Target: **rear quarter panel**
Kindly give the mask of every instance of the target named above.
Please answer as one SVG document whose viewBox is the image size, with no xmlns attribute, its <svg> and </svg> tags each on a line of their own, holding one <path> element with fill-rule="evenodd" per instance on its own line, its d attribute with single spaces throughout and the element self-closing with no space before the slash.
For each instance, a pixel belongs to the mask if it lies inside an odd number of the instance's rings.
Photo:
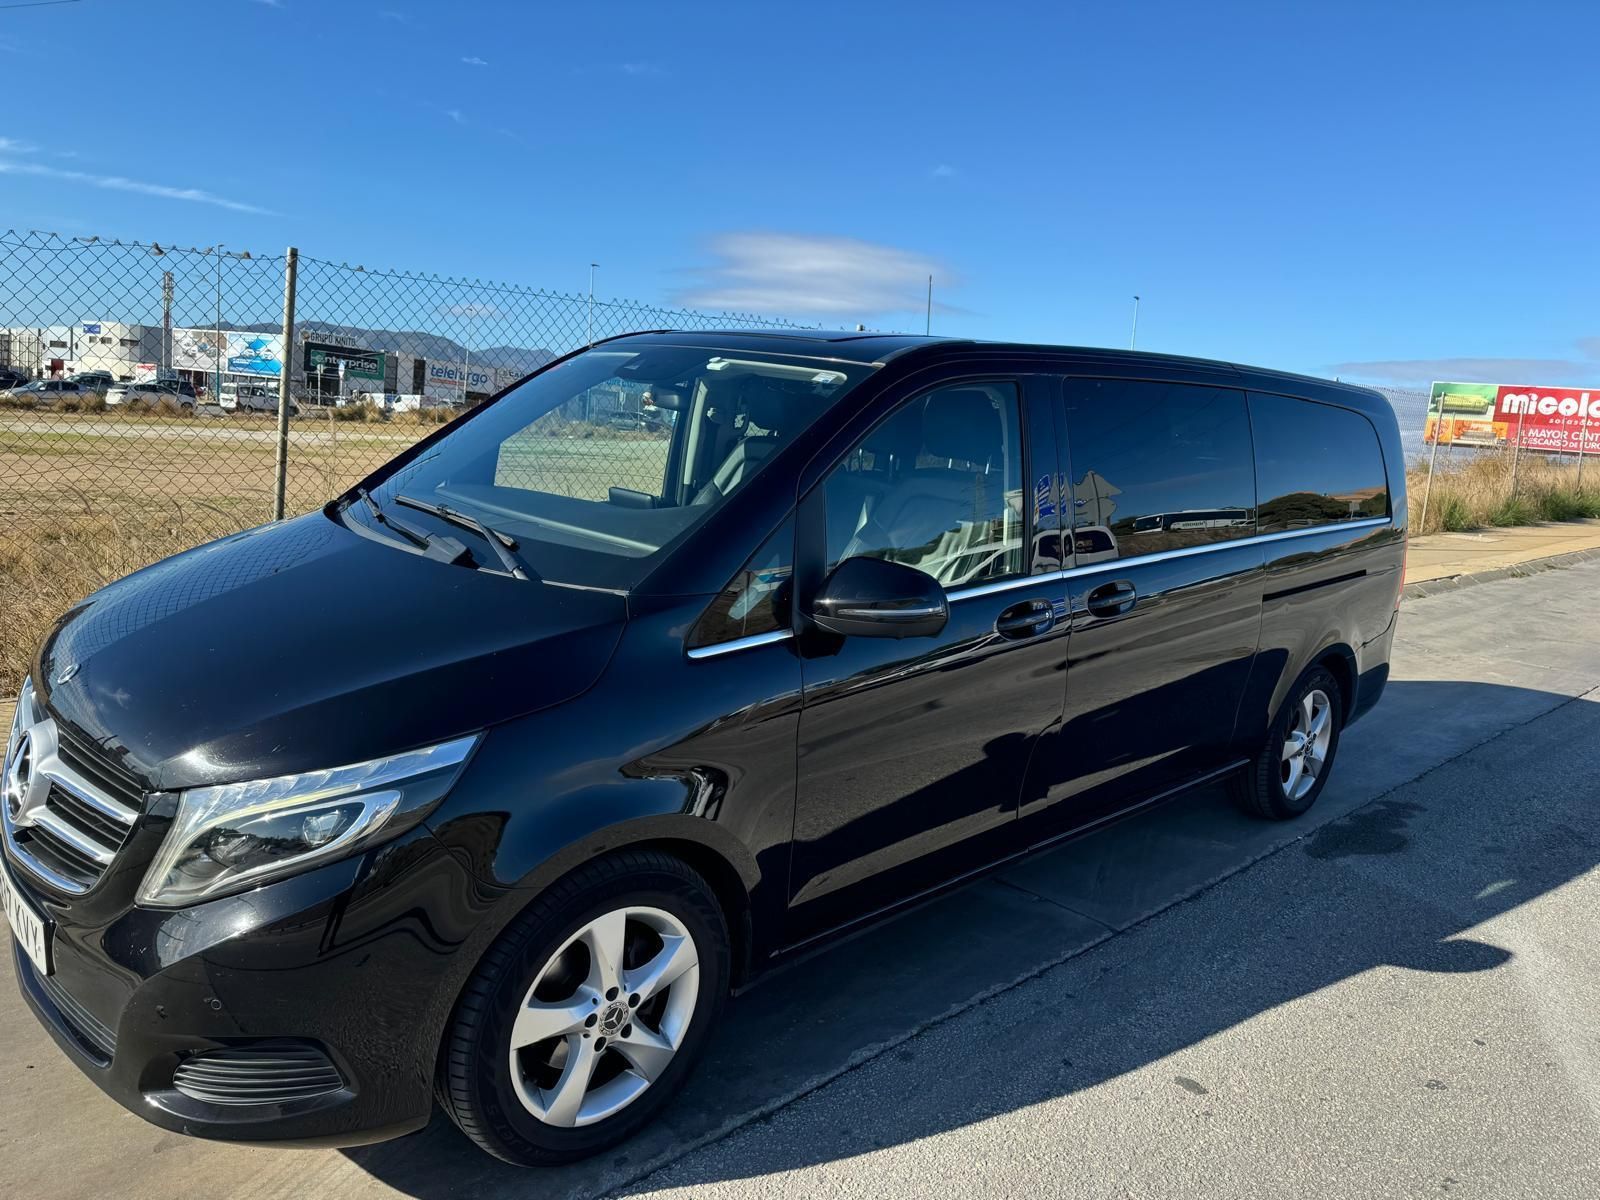
<svg viewBox="0 0 1600 1200">
<path fill-rule="evenodd" d="M 1404 572 L 1407 513 L 1405 467 L 1397 420 L 1388 402 L 1378 393 L 1326 387 L 1297 394 L 1359 412 L 1374 428 L 1383 457 L 1390 498 L 1390 523 L 1353 529 L 1333 525 L 1315 534 L 1263 543 L 1264 567 L 1262 626 L 1258 653 L 1240 717 L 1240 742 L 1253 745 L 1260 740 L 1294 683 L 1310 664 L 1332 653 L 1345 662 L 1347 673 L 1335 672 L 1346 689 L 1346 715 L 1359 715 L 1375 697 L 1355 695 L 1358 682 L 1365 679 L 1369 691 L 1387 677 L 1387 660 Z"/>
</svg>

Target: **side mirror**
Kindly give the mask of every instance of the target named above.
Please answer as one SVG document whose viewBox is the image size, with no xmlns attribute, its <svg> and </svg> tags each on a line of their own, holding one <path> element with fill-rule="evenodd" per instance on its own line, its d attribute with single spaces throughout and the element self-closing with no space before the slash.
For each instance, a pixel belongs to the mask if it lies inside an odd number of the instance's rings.
<svg viewBox="0 0 1600 1200">
<path fill-rule="evenodd" d="M 896 638 L 933 636 L 946 627 L 949 611 L 945 592 L 937 580 L 925 573 L 905 565 L 868 557 L 853 557 L 840 562 L 828 576 L 809 606 L 809 618 L 820 628 L 842 636 L 888 637 Z"/>
</svg>

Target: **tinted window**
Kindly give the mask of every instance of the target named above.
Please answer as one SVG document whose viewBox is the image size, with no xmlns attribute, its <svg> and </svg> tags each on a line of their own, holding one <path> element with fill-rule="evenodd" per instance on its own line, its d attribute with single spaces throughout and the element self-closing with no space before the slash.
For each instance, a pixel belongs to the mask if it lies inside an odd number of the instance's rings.
<svg viewBox="0 0 1600 1200">
<path fill-rule="evenodd" d="M 1389 502 L 1383 460 L 1375 429 L 1363 415 L 1347 409 L 1281 396 L 1252 393 L 1249 401 L 1256 459 L 1260 531 L 1268 533 L 1343 521 L 1388 516 Z"/>
<path fill-rule="evenodd" d="M 1024 572 L 1022 457 L 1018 390 L 1013 383 L 963 384 L 937 390 L 907 403 L 865 437 L 830 474 L 825 483 L 829 567 L 850 556 L 876 557 L 916 567 L 951 589 Z"/>
<path fill-rule="evenodd" d="M 793 555 L 793 520 L 787 521 L 760 547 L 727 585 L 697 623 L 688 643 L 690 647 L 709 645 L 788 628 Z"/>
<path fill-rule="evenodd" d="M 1068 380 L 1067 422 L 1073 485 L 1073 536 L 1080 563 L 1129 557 L 1253 535 L 1255 483 L 1245 397 L 1241 391 L 1192 385 L 1112 380 Z"/>
</svg>

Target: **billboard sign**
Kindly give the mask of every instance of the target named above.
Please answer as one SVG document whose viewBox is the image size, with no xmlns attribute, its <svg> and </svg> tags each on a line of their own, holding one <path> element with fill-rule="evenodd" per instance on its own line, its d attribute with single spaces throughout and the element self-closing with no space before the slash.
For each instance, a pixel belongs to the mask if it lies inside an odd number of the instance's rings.
<svg viewBox="0 0 1600 1200">
<path fill-rule="evenodd" d="M 283 343 L 281 335 L 270 335 L 249 333 L 239 334 L 228 332 L 225 356 L 227 373 L 236 374 L 277 377 L 282 373 Z"/>
<path fill-rule="evenodd" d="M 1558 388 L 1482 383 L 1435 382 L 1432 386 L 1424 434 L 1424 442 L 1490 447 L 1520 445 L 1522 449 L 1551 453 L 1592 453 L 1600 449 L 1600 388 Z"/>
<path fill-rule="evenodd" d="M 210 329 L 173 329 L 172 334 L 172 368 L 210 373 L 220 370 L 228 374 L 259 376 L 278 378 L 282 369 L 282 335 L 243 332 L 224 330 L 220 332 Z"/>
<path fill-rule="evenodd" d="M 381 386 L 385 379 L 385 354 L 381 351 L 310 341 L 305 342 L 305 367 L 308 374 L 320 374 L 325 371 L 337 372 L 342 364 L 345 379 L 373 382 Z"/>
<path fill-rule="evenodd" d="M 431 396 L 446 398 L 459 397 L 465 392 L 488 393 L 499 389 L 496 369 L 457 363 L 428 362 L 426 366 L 425 393 Z"/>
</svg>

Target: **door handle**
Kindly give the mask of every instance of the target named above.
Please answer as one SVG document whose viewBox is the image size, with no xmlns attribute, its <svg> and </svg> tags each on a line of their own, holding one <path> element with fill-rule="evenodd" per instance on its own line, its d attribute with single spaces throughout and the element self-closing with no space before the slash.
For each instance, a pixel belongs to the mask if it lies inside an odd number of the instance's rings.
<svg viewBox="0 0 1600 1200">
<path fill-rule="evenodd" d="M 1000 636 L 1015 640 L 1039 635 L 1049 630 L 1054 624 L 1054 608 L 1050 601 L 1042 599 L 1034 599 L 1013 605 L 1004 610 L 996 620 L 995 629 Z"/>
<path fill-rule="evenodd" d="M 1086 607 L 1091 614 L 1104 617 L 1116 616 L 1127 611 L 1133 607 L 1137 599 L 1137 593 L 1133 584 L 1125 579 L 1104 584 L 1091 590 L 1086 597 Z"/>
</svg>

